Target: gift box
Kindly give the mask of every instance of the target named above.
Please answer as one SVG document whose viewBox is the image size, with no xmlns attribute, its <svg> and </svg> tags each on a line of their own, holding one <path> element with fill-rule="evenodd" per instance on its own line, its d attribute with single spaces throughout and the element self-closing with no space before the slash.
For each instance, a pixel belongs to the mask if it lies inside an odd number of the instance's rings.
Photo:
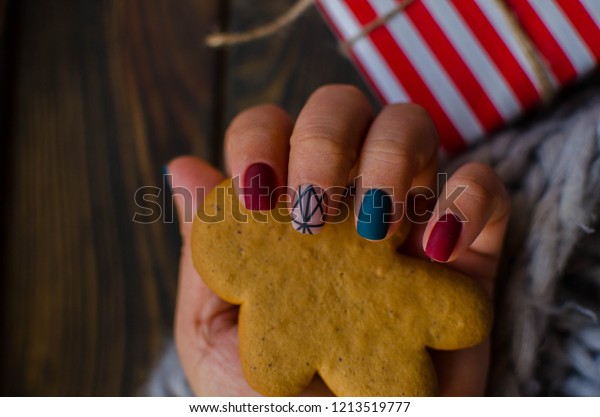
<svg viewBox="0 0 600 417">
<path fill-rule="evenodd" d="M 342 45 L 384 103 L 415 102 L 427 109 L 437 127 L 443 149 L 448 152 L 457 152 L 509 122 L 549 97 L 561 87 L 583 76 L 596 67 L 600 56 L 600 0 L 317 0 L 318 6 L 341 41 Z"/>
</svg>

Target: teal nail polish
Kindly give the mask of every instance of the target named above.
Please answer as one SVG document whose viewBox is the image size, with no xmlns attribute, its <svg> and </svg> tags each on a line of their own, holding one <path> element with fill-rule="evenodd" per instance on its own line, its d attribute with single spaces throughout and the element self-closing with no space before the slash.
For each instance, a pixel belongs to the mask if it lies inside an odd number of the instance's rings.
<svg viewBox="0 0 600 417">
<path fill-rule="evenodd" d="M 381 240 L 387 235 L 389 218 L 392 212 L 392 199 L 386 192 L 380 189 L 370 189 L 365 194 L 363 198 L 361 207 L 358 218 L 357 227 L 358 234 L 364 238 L 372 240 Z"/>
</svg>

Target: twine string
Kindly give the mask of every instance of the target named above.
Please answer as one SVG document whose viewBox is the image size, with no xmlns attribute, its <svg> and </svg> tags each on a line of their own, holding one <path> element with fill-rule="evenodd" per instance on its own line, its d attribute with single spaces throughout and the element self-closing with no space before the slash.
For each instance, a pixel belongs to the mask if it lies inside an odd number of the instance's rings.
<svg viewBox="0 0 600 417">
<path fill-rule="evenodd" d="M 553 94 L 553 84 L 546 63 L 540 53 L 506 4 L 502 1 L 496 0 L 499 9 L 503 14 L 509 24 L 510 31 L 514 34 L 519 44 L 523 50 L 527 61 L 531 64 L 534 75 L 540 86 L 541 94 L 541 98 L 543 102 L 549 101 Z"/>
<path fill-rule="evenodd" d="M 403 0 L 398 2 L 395 7 L 391 9 L 386 13 L 378 17 L 367 24 L 356 34 L 342 43 L 341 48 L 343 52 L 347 54 L 354 43 L 367 36 L 373 31 L 381 26 L 382 26 L 399 13 L 402 12 L 416 0 Z"/>
<path fill-rule="evenodd" d="M 244 32 L 218 32 L 208 35 L 205 41 L 209 47 L 220 47 L 231 46 L 245 43 L 270 36 L 289 26 L 315 4 L 316 0 L 298 0 L 287 11 L 272 21 Z M 547 101 L 552 95 L 554 89 L 550 74 L 548 72 L 547 65 L 540 53 L 527 35 L 506 4 L 501 0 L 494 0 L 507 21 L 511 30 L 525 54 L 527 60 L 531 66 L 535 78 L 539 85 L 542 101 Z M 367 36 L 376 29 L 384 25 L 395 16 L 403 11 L 417 0 L 402 0 L 397 2 L 395 7 L 367 24 L 356 34 L 341 44 L 341 52 L 348 56 L 351 49 L 356 42 Z"/>
<path fill-rule="evenodd" d="M 293 5 L 286 12 L 267 24 L 261 25 L 247 31 L 237 33 L 229 32 L 219 32 L 211 34 L 205 40 L 206 44 L 211 47 L 215 47 L 230 46 L 245 43 L 272 35 L 278 32 L 284 28 L 290 25 L 302 15 L 313 5 L 316 0 L 299 0 Z"/>
</svg>

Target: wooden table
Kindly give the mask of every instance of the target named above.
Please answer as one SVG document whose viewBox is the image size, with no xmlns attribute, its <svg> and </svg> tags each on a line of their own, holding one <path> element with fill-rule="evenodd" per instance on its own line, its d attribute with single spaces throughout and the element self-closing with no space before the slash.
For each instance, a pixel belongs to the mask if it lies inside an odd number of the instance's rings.
<svg viewBox="0 0 600 417">
<path fill-rule="evenodd" d="M 134 193 L 141 186 L 162 187 L 161 166 L 178 154 L 195 154 L 221 166 L 221 138 L 228 121 L 242 108 L 264 102 L 277 102 L 295 116 L 310 93 L 321 84 L 346 81 L 367 90 L 351 64 L 338 53 L 336 42 L 316 10 L 308 11 L 293 26 L 268 39 L 224 50 L 211 50 L 202 43 L 207 33 L 217 29 L 242 30 L 270 20 L 288 8 L 294 1 L 239 0 L 0 0 L 0 132 L 6 160 L 1 169 L 6 186 L 2 206 L 3 246 L 1 268 L 1 395 L 136 395 L 172 331 L 179 245 L 177 225 L 163 221 L 173 215 L 166 203 L 162 218 L 148 225 L 132 222 L 136 208 Z"/>
</svg>

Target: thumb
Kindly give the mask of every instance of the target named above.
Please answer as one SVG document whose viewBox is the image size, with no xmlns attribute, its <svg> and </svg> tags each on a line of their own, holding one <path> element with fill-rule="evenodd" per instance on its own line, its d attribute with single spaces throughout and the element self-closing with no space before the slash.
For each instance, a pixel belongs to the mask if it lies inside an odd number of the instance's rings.
<svg viewBox="0 0 600 417">
<path fill-rule="evenodd" d="M 165 168 L 166 181 L 170 188 L 171 193 L 177 212 L 180 233 L 183 241 L 184 248 L 189 249 L 189 239 L 191 235 L 192 224 L 199 204 L 203 201 L 204 197 L 223 179 L 223 175 L 216 169 L 207 163 L 195 157 L 189 156 L 182 156 L 171 161 Z"/>
<path fill-rule="evenodd" d="M 176 208 L 182 242 L 182 246 L 179 270 L 179 279 L 174 331 L 177 350 L 186 376 L 195 392 L 200 392 L 197 379 L 203 358 L 202 353 L 205 349 L 198 349 L 199 346 L 205 346 L 208 342 L 207 338 L 210 333 L 205 327 L 210 327 L 211 319 L 219 312 L 228 309 L 229 305 L 217 297 L 203 282 L 196 271 L 192 261 L 191 242 L 192 225 L 197 209 L 205 197 L 223 178 L 222 174 L 212 166 L 195 157 L 185 156 L 174 159 L 165 168 L 168 182 Z"/>
</svg>

